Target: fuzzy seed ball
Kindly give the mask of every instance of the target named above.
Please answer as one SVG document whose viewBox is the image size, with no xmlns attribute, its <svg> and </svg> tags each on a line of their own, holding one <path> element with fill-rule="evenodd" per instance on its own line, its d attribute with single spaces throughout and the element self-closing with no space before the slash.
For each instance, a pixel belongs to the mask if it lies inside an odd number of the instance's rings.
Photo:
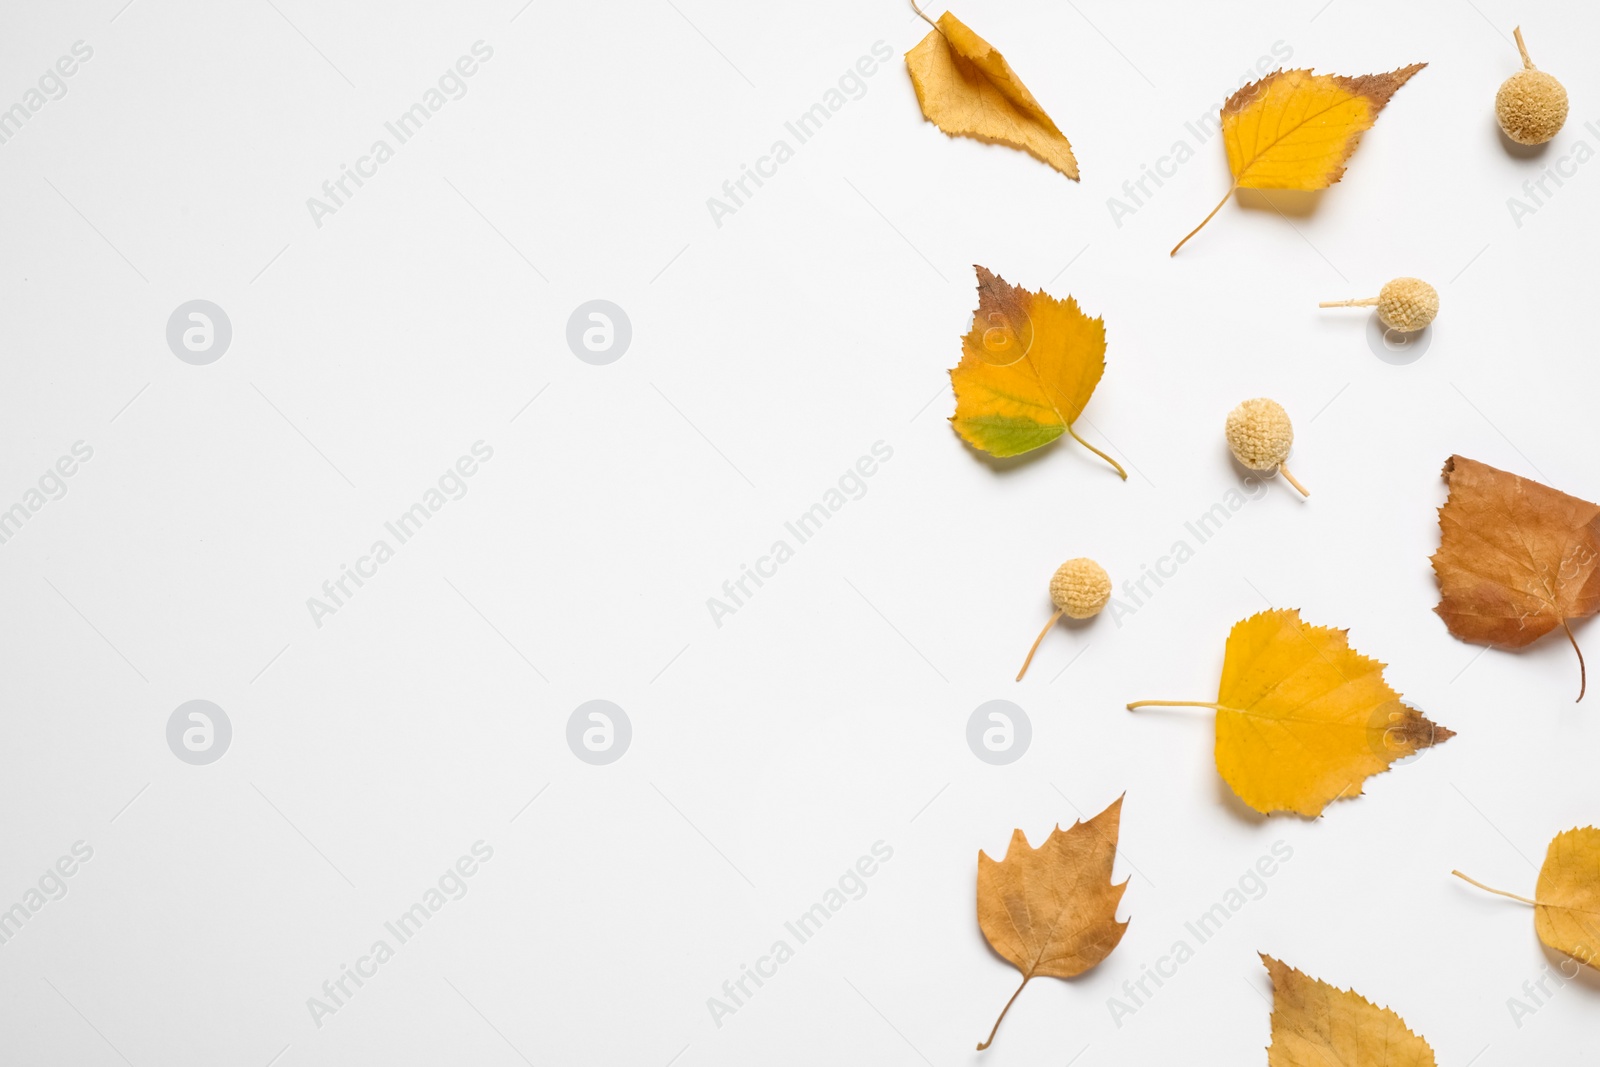
<svg viewBox="0 0 1600 1067">
<path fill-rule="evenodd" d="M 1087 558 L 1076 558 L 1063 563 L 1054 574 L 1050 583 L 1050 597 L 1055 606 L 1072 619 L 1084 619 L 1098 614 L 1109 600 L 1112 589 L 1111 578 L 1097 562 Z"/>
<path fill-rule="evenodd" d="M 1566 90 L 1554 76 L 1536 69 L 1524 69 L 1514 74 L 1503 83 L 1497 92 L 1495 104 L 1498 121 L 1506 136 L 1519 144 L 1535 145 L 1547 143 L 1561 130 L 1567 118 L 1569 104 Z"/>
<path fill-rule="evenodd" d="M 1226 423 L 1226 436 L 1232 454 L 1245 467 L 1255 470 L 1276 470 L 1288 456 L 1293 442 L 1292 424 L 1284 408 L 1272 399 L 1257 398 L 1244 401 L 1229 413 Z"/>
<path fill-rule="evenodd" d="M 1433 321 L 1439 310 L 1438 292 L 1428 283 L 1414 277 L 1403 277 L 1391 280 L 1381 288 L 1377 308 L 1378 317 L 1387 327 L 1400 332 L 1408 333 L 1423 329 Z"/>
</svg>

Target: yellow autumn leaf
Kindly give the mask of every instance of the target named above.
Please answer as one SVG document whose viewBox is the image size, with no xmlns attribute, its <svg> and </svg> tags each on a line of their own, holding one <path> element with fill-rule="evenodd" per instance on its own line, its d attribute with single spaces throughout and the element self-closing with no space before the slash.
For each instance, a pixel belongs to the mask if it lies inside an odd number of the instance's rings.
<svg viewBox="0 0 1600 1067">
<path fill-rule="evenodd" d="M 1242 801 L 1260 813 L 1287 811 L 1314 817 L 1336 798 L 1360 795 L 1362 781 L 1398 760 L 1455 736 L 1403 702 L 1382 676 L 1385 665 L 1349 647 L 1346 630 L 1309 625 L 1293 610 L 1266 610 L 1235 624 L 1228 638 L 1217 702 L 1141 701 L 1127 705 L 1130 710 L 1148 706 L 1196 706 L 1216 710 L 1215 761 L 1220 774 Z"/>
<path fill-rule="evenodd" d="M 947 11 L 924 39 L 904 55 L 924 117 L 952 136 L 966 136 L 1023 150 L 1075 181 L 1079 178 L 1078 166 L 1068 141 L 997 50 Z"/>
<path fill-rule="evenodd" d="M 1112 884 L 1111 875 L 1119 836 L 1121 797 L 1099 814 L 1064 831 L 1057 826 L 1037 850 L 1030 846 L 1022 830 L 1015 829 L 1003 860 L 996 861 L 979 851 L 977 909 L 980 928 L 991 947 L 1020 971 L 1024 979 L 998 1016 L 987 1039 L 976 1048 L 987 1049 L 1012 1003 L 1033 977 L 1073 978 L 1100 963 L 1119 943 L 1128 924 L 1114 917 L 1128 882 Z"/>
<path fill-rule="evenodd" d="M 977 266 L 979 302 L 958 366 L 950 371 L 957 406 L 951 421 L 958 434 L 974 447 L 999 457 L 1014 456 L 1048 444 L 1066 433 L 1114 467 L 1125 480 L 1127 474 L 1117 462 L 1079 437 L 1072 427 L 1092 395 L 1104 371 L 1106 342 L 1103 320 L 1087 316 L 1070 296 L 1065 300 L 1013 286 L 982 266 Z"/>
<path fill-rule="evenodd" d="M 1535 932 L 1542 943 L 1600 971 L 1600 829 L 1590 826 L 1563 831 L 1551 841 L 1537 880 L 1534 899 L 1491 888 L 1457 871 L 1453 874 L 1486 891 L 1521 901 L 1535 908 Z"/>
<path fill-rule="evenodd" d="M 1221 130 L 1234 180 L 1227 193 L 1207 217 L 1172 249 L 1172 255 L 1211 220 L 1237 189 L 1319 190 L 1338 182 L 1363 133 L 1372 127 L 1392 95 L 1427 64 L 1418 63 L 1384 74 L 1349 77 L 1315 74 L 1309 69 L 1278 71 L 1237 91 L 1221 108 Z"/>
<path fill-rule="evenodd" d="M 1355 993 L 1316 979 L 1265 954 L 1259 954 L 1273 981 L 1274 993 L 1268 1067 L 1436 1067 L 1433 1050 L 1424 1039 L 1410 1030 L 1399 1015 Z"/>
</svg>

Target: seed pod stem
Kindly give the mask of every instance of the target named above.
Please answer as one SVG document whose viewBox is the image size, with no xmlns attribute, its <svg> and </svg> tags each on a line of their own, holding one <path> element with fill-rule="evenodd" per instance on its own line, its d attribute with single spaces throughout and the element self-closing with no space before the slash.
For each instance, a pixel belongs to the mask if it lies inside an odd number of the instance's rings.
<svg viewBox="0 0 1600 1067">
<path fill-rule="evenodd" d="M 1289 483 L 1305 497 L 1309 497 L 1309 492 L 1290 472 L 1286 464 L 1280 464 L 1278 470 Z"/>
<path fill-rule="evenodd" d="M 1060 609 L 1052 616 L 1041 631 L 1030 649 L 1024 662 L 1016 677 L 1016 681 L 1021 681 L 1044 637 L 1065 612 L 1065 609 Z"/>
<path fill-rule="evenodd" d="M 1380 302 L 1378 297 L 1324 302 L 1319 303 L 1319 308 L 1352 307 L 1358 307 L 1375 306 Z"/>
<path fill-rule="evenodd" d="M 1514 29 L 1514 37 L 1526 70 L 1531 70 L 1537 69 L 1530 57 L 1527 49 L 1519 26 Z"/>
</svg>

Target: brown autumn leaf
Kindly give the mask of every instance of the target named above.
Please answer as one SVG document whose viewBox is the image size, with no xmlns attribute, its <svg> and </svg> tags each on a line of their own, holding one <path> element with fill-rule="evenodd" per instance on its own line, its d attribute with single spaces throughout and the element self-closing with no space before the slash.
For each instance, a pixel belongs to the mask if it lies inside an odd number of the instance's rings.
<svg viewBox="0 0 1600 1067">
<path fill-rule="evenodd" d="M 996 861 L 979 851 L 977 909 L 980 928 L 991 947 L 1020 971 L 1024 979 L 998 1016 L 988 1038 L 976 1047 L 981 1051 L 991 1044 L 1001 1021 L 1026 984 L 1038 975 L 1069 979 L 1096 966 L 1118 945 L 1128 924 L 1114 917 L 1128 882 L 1113 885 L 1110 881 L 1119 833 L 1121 797 L 1099 814 L 1064 831 L 1058 825 L 1037 850 L 1030 847 L 1022 829 L 1014 830 L 1004 859 Z"/>
<path fill-rule="evenodd" d="M 1268 1067 L 1436 1067 L 1433 1051 L 1424 1039 L 1410 1030 L 1397 1013 L 1372 1003 L 1352 990 L 1342 990 L 1264 954 L 1259 954 L 1273 981 L 1274 997 L 1271 1025 L 1272 1042 L 1268 1049 Z"/>
<path fill-rule="evenodd" d="M 924 116 L 950 136 L 963 136 L 1020 149 L 1074 180 L 1079 180 L 1078 165 L 1068 140 L 1014 72 L 1001 53 L 947 11 L 935 22 L 924 15 L 913 0 L 912 7 L 935 28 L 904 56 Z"/>
<path fill-rule="evenodd" d="M 1586 667 L 1568 621 L 1600 612 L 1600 506 L 1462 456 L 1451 456 L 1442 470 L 1450 495 L 1439 513 L 1442 543 L 1432 559 L 1442 597 L 1435 609 L 1453 635 L 1465 641 L 1506 648 L 1522 648 L 1557 628 L 1564 630 L 1580 659 L 1580 701 L 1586 689 Z"/>
</svg>

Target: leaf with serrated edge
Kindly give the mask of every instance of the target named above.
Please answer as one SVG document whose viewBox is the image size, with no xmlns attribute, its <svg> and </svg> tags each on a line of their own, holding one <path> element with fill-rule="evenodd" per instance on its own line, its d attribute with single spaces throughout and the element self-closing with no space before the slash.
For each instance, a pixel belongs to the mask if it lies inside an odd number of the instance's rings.
<svg viewBox="0 0 1600 1067">
<path fill-rule="evenodd" d="M 962 339 L 962 360 L 949 372 L 957 408 L 950 421 L 958 434 L 971 446 L 998 457 L 1009 457 L 1039 448 L 1067 433 L 1127 477 L 1119 463 L 1084 440 L 1072 429 L 1105 372 L 1106 335 L 1103 320 L 1086 315 L 1073 298 L 1058 299 L 1042 291 L 1031 291 L 1012 285 L 983 266 L 976 266 L 979 301 L 970 330 Z"/>
<path fill-rule="evenodd" d="M 1087 822 L 1076 822 L 1064 832 L 1058 825 L 1036 850 L 1030 846 L 1022 830 L 1014 830 L 1005 857 L 997 862 L 980 851 L 978 860 L 977 907 L 979 926 L 991 947 L 1021 972 L 1023 979 L 979 1050 L 986 1048 L 1014 999 L 1033 977 L 1071 978 L 1100 963 L 1119 944 L 1128 923 L 1114 918 L 1128 881 L 1112 885 L 1111 876 L 1119 834 L 1121 797 Z"/>
<path fill-rule="evenodd" d="M 1398 760 L 1455 736 L 1403 702 L 1383 678 L 1384 664 L 1350 649 L 1347 631 L 1303 623 L 1296 609 L 1264 611 L 1235 624 L 1228 638 L 1217 702 L 1139 701 L 1128 706 L 1202 706 L 1216 710 L 1215 760 L 1220 774 L 1244 803 L 1260 813 L 1284 811 L 1315 817 L 1335 799 L 1360 795 L 1362 782 Z"/>
<path fill-rule="evenodd" d="M 1227 193 L 1209 215 L 1171 251 L 1175 253 L 1218 212 L 1239 188 L 1311 191 L 1326 188 L 1342 179 L 1348 159 L 1394 93 L 1427 64 L 1417 63 L 1387 73 L 1352 77 L 1314 74 L 1310 69 L 1280 70 L 1241 88 L 1226 101 L 1220 114 L 1223 139 L 1234 180 Z"/>
<path fill-rule="evenodd" d="M 1541 943 L 1600 970 L 1600 831 L 1591 826 L 1568 830 L 1557 835 L 1550 843 L 1536 885 L 1535 928 Z"/>
<path fill-rule="evenodd" d="M 1267 955 L 1260 954 L 1275 987 L 1267 1067 L 1437 1067 L 1433 1052 L 1427 1042 L 1409 1029 L 1403 1019 L 1392 1010 L 1374 1004 L 1352 990 L 1343 990 L 1314 978 Z"/>
</svg>

